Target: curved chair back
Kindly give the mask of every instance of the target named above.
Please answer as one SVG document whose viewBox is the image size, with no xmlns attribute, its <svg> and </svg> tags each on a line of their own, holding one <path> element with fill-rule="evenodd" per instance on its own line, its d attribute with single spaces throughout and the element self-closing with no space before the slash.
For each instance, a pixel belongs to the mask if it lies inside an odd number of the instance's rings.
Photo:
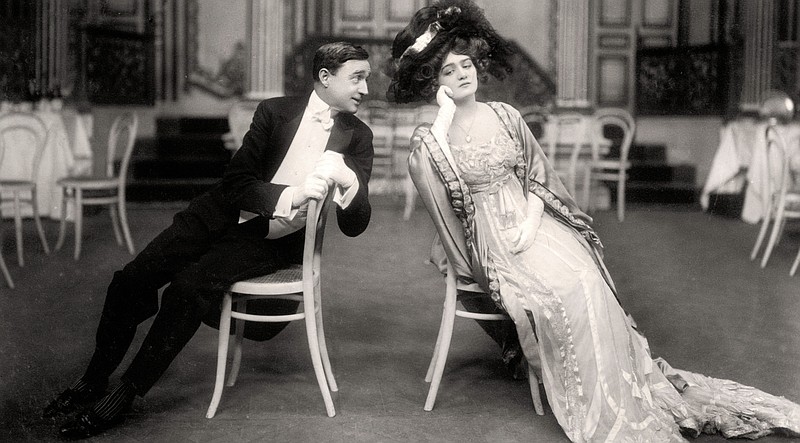
<svg viewBox="0 0 800 443">
<path fill-rule="evenodd" d="M 138 115 L 134 112 L 126 112 L 115 118 L 110 129 L 107 147 L 106 170 L 106 174 L 108 178 L 118 177 L 122 187 L 126 182 L 127 173 L 135 142 L 138 129 Z M 117 153 L 122 150 L 121 164 L 118 176 L 115 173 L 115 162 L 117 158 Z"/>
<path fill-rule="evenodd" d="M 600 108 L 594 113 L 595 121 L 600 127 L 602 132 L 606 126 L 618 126 L 623 133 L 620 145 L 619 161 L 624 164 L 627 161 L 636 130 L 636 123 L 632 116 L 627 110 L 620 108 Z M 600 160 L 599 142 L 593 139 L 592 148 L 592 156 L 594 161 Z"/>
<path fill-rule="evenodd" d="M 39 165 L 47 142 L 48 132 L 45 123 L 35 114 L 27 112 L 12 112 L 0 116 L 0 178 L 20 180 L 25 180 L 36 183 L 38 179 Z M 25 159 L 21 162 L 12 164 L 9 160 L 13 156 L 9 154 L 12 150 L 17 154 L 14 158 Z"/>
<path fill-rule="evenodd" d="M 750 257 L 752 261 L 757 257 L 760 247 L 772 222 L 772 228 L 760 264 L 761 268 L 765 267 L 775 245 L 781 236 L 786 219 L 800 219 L 800 190 L 798 190 L 799 171 L 792 170 L 792 162 L 786 141 L 781 132 L 776 118 L 771 118 L 765 130 L 766 144 L 766 150 L 762 168 L 764 176 L 761 192 L 767 204 L 758 236 Z M 789 275 L 796 271 L 798 259 L 796 258 Z"/>
</svg>

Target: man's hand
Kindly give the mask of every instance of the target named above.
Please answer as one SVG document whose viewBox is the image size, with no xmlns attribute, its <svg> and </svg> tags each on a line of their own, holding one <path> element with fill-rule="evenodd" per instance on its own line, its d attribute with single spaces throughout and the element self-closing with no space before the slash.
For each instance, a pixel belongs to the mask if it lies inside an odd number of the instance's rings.
<svg viewBox="0 0 800 443">
<path fill-rule="evenodd" d="M 532 217 L 527 217 L 519 227 L 518 234 L 514 241 L 514 244 L 509 251 L 513 254 L 517 254 L 530 248 L 534 244 L 535 237 L 541 223 L 541 213 Z"/>
<path fill-rule="evenodd" d="M 312 175 L 323 179 L 329 182 L 333 182 L 345 188 L 348 188 L 354 185 L 357 179 L 355 174 L 344 162 L 342 154 L 330 151 L 325 151 L 317 162 Z"/>
<path fill-rule="evenodd" d="M 292 202 L 292 207 L 297 208 L 301 206 L 311 199 L 320 200 L 323 198 L 328 189 L 328 183 L 326 179 L 312 174 L 306 178 L 305 182 L 302 185 L 295 187 Z"/>
</svg>

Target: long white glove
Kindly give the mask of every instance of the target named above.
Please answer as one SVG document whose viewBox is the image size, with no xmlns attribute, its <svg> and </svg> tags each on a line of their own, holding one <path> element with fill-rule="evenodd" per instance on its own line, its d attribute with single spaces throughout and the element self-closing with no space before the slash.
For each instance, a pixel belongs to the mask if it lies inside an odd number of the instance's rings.
<svg viewBox="0 0 800 443">
<path fill-rule="evenodd" d="M 445 143 L 456 109 L 456 105 L 452 99 L 453 92 L 448 86 L 440 86 L 437 92 L 436 98 L 439 106 L 439 110 L 435 119 L 431 127 L 431 132 L 437 139 L 440 144 Z"/>
<path fill-rule="evenodd" d="M 355 184 L 357 178 L 355 174 L 344 162 L 342 154 L 326 150 L 318 160 L 312 174 L 328 181 L 334 182 L 343 188 L 347 189 Z"/>
</svg>

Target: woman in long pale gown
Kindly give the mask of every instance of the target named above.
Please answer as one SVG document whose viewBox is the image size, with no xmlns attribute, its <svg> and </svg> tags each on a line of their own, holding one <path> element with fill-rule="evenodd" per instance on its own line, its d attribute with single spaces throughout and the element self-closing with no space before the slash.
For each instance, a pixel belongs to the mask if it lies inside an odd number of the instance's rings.
<svg viewBox="0 0 800 443">
<path fill-rule="evenodd" d="M 661 359 L 652 360 L 645 337 L 638 333 L 617 300 L 613 284 L 602 262 L 600 242 L 589 224 L 592 220 L 580 211 L 559 180 L 518 111 L 504 103 L 476 101 L 475 94 L 481 73 L 503 74 L 509 49 L 486 21 L 481 10 L 468 1 L 444 1 L 418 11 L 411 23 L 395 39 L 393 50 L 397 65 L 387 96 L 400 103 L 435 97 L 441 108 L 433 124 L 420 126 L 414 134 L 410 161 L 424 176 L 415 178 L 436 187 L 425 199 L 436 207 L 434 212 L 453 211 L 456 216 L 439 220 L 448 225 L 438 230 L 444 245 L 459 254 L 451 254 L 456 269 L 469 269 L 471 274 L 458 277 L 475 280 L 513 319 L 526 359 L 540 372 L 549 404 L 560 425 L 572 441 L 650 442 L 683 441 L 683 435 L 721 432 L 724 436 L 756 438 L 776 431 L 800 437 L 800 405 L 734 382 L 673 369 Z"/>
</svg>

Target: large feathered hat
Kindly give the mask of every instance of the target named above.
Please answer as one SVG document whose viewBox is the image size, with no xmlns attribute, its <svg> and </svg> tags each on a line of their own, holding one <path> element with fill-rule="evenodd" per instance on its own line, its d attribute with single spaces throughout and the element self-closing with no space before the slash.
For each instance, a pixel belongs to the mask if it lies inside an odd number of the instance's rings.
<svg viewBox="0 0 800 443">
<path fill-rule="evenodd" d="M 435 93 L 432 87 L 436 79 L 443 56 L 442 51 L 451 48 L 456 40 L 482 39 L 486 44 L 486 52 L 481 60 L 474 60 L 485 72 L 499 79 L 503 79 L 511 71 L 510 58 L 512 51 L 509 45 L 494 29 L 486 18 L 482 9 L 469 0 L 443 0 L 417 11 L 409 24 L 395 37 L 392 47 L 392 60 L 387 73 L 392 79 L 387 92 L 387 99 L 392 102 L 403 103 L 432 99 Z"/>
</svg>

